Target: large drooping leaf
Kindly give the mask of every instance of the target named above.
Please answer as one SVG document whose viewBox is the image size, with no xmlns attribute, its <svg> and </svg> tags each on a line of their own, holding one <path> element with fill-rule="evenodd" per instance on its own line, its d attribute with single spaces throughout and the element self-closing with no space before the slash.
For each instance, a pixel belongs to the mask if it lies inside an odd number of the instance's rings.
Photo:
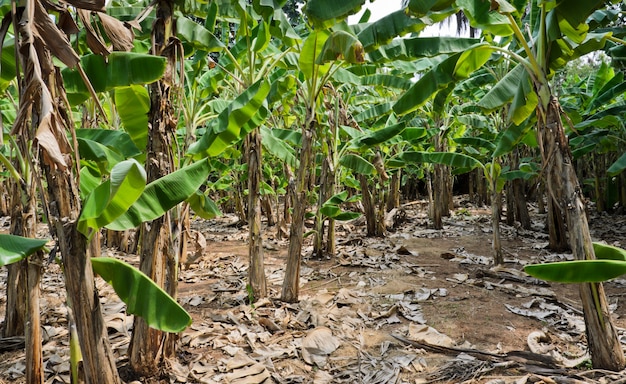
<svg viewBox="0 0 626 384">
<path fill-rule="evenodd" d="M 568 283 L 599 282 L 607 281 L 620 276 L 626 273 L 626 250 L 616 247 L 604 244 L 593 242 L 593 249 L 597 260 L 581 260 L 541 264 L 529 265 L 524 268 L 525 272 L 532 276 L 549 281 Z"/>
<path fill-rule="evenodd" d="M 478 167 L 482 167 L 482 163 L 478 160 L 470 156 L 461 153 L 443 152 L 408 151 L 400 154 L 397 158 L 406 163 L 422 164 L 425 163 L 433 163 L 446 165 L 455 168 L 466 170 L 470 170 Z"/>
<path fill-rule="evenodd" d="M 273 155 L 293 168 L 297 168 L 298 161 L 296 157 L 296 152 L 286 141 L 274 136 L 273 131 L 265 127 L 261 127 L 261 131 L 263 148 L 269 153 Z"/>
<path fill-rule="evenodd" d="M 500 36 L 509 36 L 513 34 L 513 30 L 507 17 L 495 11 L 490 10 L 492 2 L 480 0 L 457 0 L 456 3 L 467 17 L 472 27 Z"/>
<path fill-rule="evenodd" d="M 202 25 L 195 22 L 180 14 L 179 13 L 176 22 L 177 36 L 183 40 L 191 44 L 196 49 L 208 52 L 218 52 L 225 48 L 224 44 L 217 38 L 206 28 Z"/>
<path fill-rule="evenodd" d="M 485 45 L 480 44 L 463 52 L 455 53 L 440 63 L 436 65 L 427 72 L 406 92 L 397 100 L 392 109 L 399 115 L 405 114 L 414 111 L 425 103 L 439 91 L 448 89 L 452 85 L 458 80 L 466 77 L 485 63 L 489 58 L 491 51 L 489 47 Z"/>
<path fill-rule="evenodd" d="M 142 153 L 141 152 L 131 139 L 131 137 L 125 132 L 117 130 L 105 129 L 76 129 L 76 135 L 78 138 L 89 139 L 116 151 L 126 158 L 134 157 Z"/>
<path fill-rule="evenodd" d="M 207 220 L 209 220 L 221 215 L 221 211 L 215 202 L 206 195 L 200 191 L 196 191 L 193 195 L 186 200 L 196 215 Z"/>
<path fill-rule="evenodd" d="M 375 74 L 371 75 L 364 76 L 360 78 L 356 77 L 356 81 L 350 83 L 356 84 L 378 86 L 389 88 L 394 88 L 404 90 L 406 90 L 411 87 L 412 84 L 411 80 L 403 76 L 397 75 Z M 335 79 L 339 80 L 336 75 Z M 347 81 L 341 81 L 344 82 L 349 82 Z"/>
<path fill-rule="evenodd" d="M 625 170 L 626 168 L 626 151 L 625 153 L 621 155 L 619 159 L 612 164 L 607 171 L 608 176 L 615 176 L 619 174 Z"/>
<path fill-rule="evenodd" d="M 449 7 L 453 4 L 454 0 L 410 0 L 403 2 L 412 16 L 417 17 L 421 17 L 426 15 L 430 12 L 435 11 L 439 11 Z"/>
<path fill-rule="evenodd" d="M 525 272 L 532 276 L 543 280 L 566 283 L 600 282 L 607 281 L 620 276 L 626 273 L 626 262 L 613 260 L 602 260 L 580 260 L 550 263 L 542 264 L 528 265 L 524 267 Z"/>
<path fill-rule="evenodd" d="M 444 54 L 450 54 L 464 51 L 476 45 L 481 40 L 477 39 L 450 37 L 413 37 L 409 38 L 397 39 L 375 50 L 368 53 L 370 60 L 376 62 L 398 60 L 413 60 L 424 57 L 431 57 Z"/>
<path fill-rule="evenodd" d="M 96 162 L 102 173 L 107 173 L 119 162 L 125 159 L 123 155 L 109 147 L 99 143 L 96 141 L 80 137 L 77 139 L 80 156 L 82 160 L 91 161 Z"/>
<path fill-rule="evenodd" d="M 147 276 L 136 268 L 120 260 L 108 257 L 91 258 L 92 267 L 95 273 L 102 277 L 105 281 L 111 285 L 119 297 L 127 305 L 126 312 L 142 317 L 150 327 L 162 331 L 176 333 L 182 331 L 193 322 L 191 316 L 170 296 Z"/>
<path fill-rule="evenodd" d="M 333 196 L 323 203 L 322 207 L 320 208 L 320 212 L 325 216 L 333 219 L 341 221 L 345 221 L 352 220 L 361 216 L 360 212 L 343 211 L 340 206 L 342 204 L 349 201 L 351 202 L 357 200 L 353 198 L 348 200 L 348 194 L 346 190 Z"/>
<path fill-rule="evenodd" d="M 376 169 L 373 164 L 368 161 L 362 157 L 358 155 L 354 154 L 348 154 L 342 157 L 341 156 L 339 163 L 344 166 L 350 169 L 359 174 L 370 175 L 374 174 Z"/>
<path fill-rule="evenodd" d="M 247 133 L 260 126 L 265 120 L 269 112 L 267 108 L 265 99 L 268 95 L 271 88 L 269 83 L 263 78 L 251 86 L 229 104 L 227 108 L 222 111 L 217 118 L 213 126 L 209 128 L 202 138 L 190 146 L 188 153 L 196 159 L 208 156 L 215 156 L 221 153 L 234 143 L 244 137 Z"/>
<path fill-rule="evenodd" d="M 519 126 L 512 124 L 510 126 L 500 132 L 497 137 L 495 143 L 495 149 L 493 153 L 493 157 L 496 158 L 502 156 L 507 153 L 511 152 L 523 139 L 530 131 L 530 127 L 526 126 Z"/>
<path fill-rule="evenodd" d="M 593 245 L 595 255 L 597 259 L 611 260 L 615 260 L 622 261 L 626 262 L 626 250 L 621 248 L 605 244 L 594 242 Z"/>
<path fill-rule="evenodd" d="M 111 171 L 110 178 L 99 186 L 95 188 L 85 201 L 78 223 L 78 230 L 88 238 L 92 230 L 98 230 L 111 222 L 126 212 L 141 195 L 146 185 L 146 173 L 142 166 L 135 159 L 130 159 L 116 164 Z"/>
<path fill-rule="evenodd" d="M 99 55 L 92 54 L 81 57 L 81 65 L 88 77 L 95 91 L 100 92 L 108 91 L 118 87 L 150 83 L 160 79 L 165 70 L 166 62 L 165 57 L 129 52 L 113 52 L 106 59 Z M 72 104 L 77 104 L 89 98 L 89 93 L 78 71 L 67 68 L 63 68 L 62 73 L 69 100 Z"/>
<path fill-rule="evenodd" d="M 329 0 L 308 0 L 304 8 L 304 12 L 311 23 L 320 29 L 327 28 L 334 25 L 339 21 L 344 19 L 349 15 L 357 13 L 365 2 L 365 0 L 347 0 L 343 1 Z"/>
<path fill-rule="evenodd" d="M 110 223 L 105 226 L 113 230 L 125 230 L 138 227 L 141 223 L 153 220 L 161 216 L 176 205 L 192 196 L 207 179 L 210 169 L 208 160 L 204 159 L 178 170 L 148 184 L 139 198 L 130 207 L 127 211 Z"/>
<path fill-rule="evenodd" d="M 318 57 L 322 51 L 325 43 L 329 36 L 328 32 L 321 30 L 323 31 L 313 31 L 304 41 L 299 57 L 298 66 L 304 75 L 306 79 L 311 79 L 315 76 L 321 76 L 327 73 L 330 64 L 326 64 L 320 65 L 316 63 Z"/>
<path fill-rule="evenodd" d="M 332 33 L 326 40 L 319 55 L 316 60 L 316 64 L 323 64 L 327 62 L 339 60 L 345 61 L 349 63 L 363 63 L 365 53 L 362 45 L 356 36 L 343 30 L 339 30 Z"/>
<path fill-rule="evenodd" d="M 0 267 L 17 262 L 24 259 L 34 253 L 40 250 L 43 250 L 48 240 L 44 239 L 36 239 L 23 237 L 14 235 L 0 234 Z"/>
<path fill-rule="evenodd" d="M 150 99 L 148 91 L 145 86 L 135 85 L 131 85 L 133 86 L 116 88 L 114 92 L 114 98 L 118 114 L 120 118 L 123 127 L 137 147 L 143 151 L 146 147 L 147 143 L 148 123 L 148 113 L 150 109 Z"/>
<path fill-rule="evenodd" d="M 606 3 L 602 0 L 589 0 L 585 1 L 571 0 L 561 0 L 556 3 L 555 11 L 571 25 L 575 27 L 582 23 L 584 23 L 591 14 L 597 9 L 601 7 Z"/>
<path fill-rule="evenodd" d="M 488 93 L 480 99 L 478 106 L 484 109 L 488 112 L 498 109 L 510 102 L 513 99 L 522 80 L 522 76 L 526 71 L 522 64 L 518 64 L 490 89 Z"/>
<path fill-rule="evenodd" d="M 375 131 L 371 131 L 360 137 L 352 141 L 352 147 L 360 149 L 364 149 L 381 144 L 402 133 L 405 128 L 405 124 L 399 123 L 401 124 L 394 124 Z"/>
<path fill-rule="evenodd" d="M 1 49 L 2 53 L 0 57 L 0 91 L 4 91 L 10 84 L 12 80 L 16 78 L 16 67 L 15 52 L 14 39 L 6 39 L 3 44 Z"/>
<path fill-rule="evenodd" d="M 464 146 L 468 146 L 476 148 L 482 148 L 486 149 L 492 153 L 495 148 L 495 144 L 491 141 L 483 138 L 477 137 L 461 137 L 457 138 L 453 138 L 455 142 Z"/>
</svg>

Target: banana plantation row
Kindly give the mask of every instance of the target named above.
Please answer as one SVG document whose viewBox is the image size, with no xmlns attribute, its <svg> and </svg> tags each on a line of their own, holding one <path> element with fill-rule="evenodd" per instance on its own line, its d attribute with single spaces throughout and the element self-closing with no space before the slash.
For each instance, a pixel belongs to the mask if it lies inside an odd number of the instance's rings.
<svg viewBox="0 0 626 384">
<path fill-rule="evenodd" d="M 309 0 L 298 13 L 298 1 L 270 0 L 152 1 L 89 1 L 85 0 L 3 2 L 1 87 L 3 208 L 11 218 L 11 235 L 0 235 L 0 262 L 9 267 L 5 336 L 26 334 L 27 383 L 43 383 L 39 313 L 39 284 L 45 256 L 63 265 L 72 332 L 72 356 L 82 359 L 87 383 L 120 383 L 94 284 L 95 273 L 110 283 L 135 318 L 129 356 L 132 369 L 146 377 L 158 371 L 165 357 L 175 356 L 177 336 L 192 320 L 176 302 L 179 261 L 186 256 L 186 237 L 193 214 L 210 220 L 222 210 L 234 211 L 249 227 L 249 288 L 254 300 L 267 296 L 262 247 L 262 218 L 278 228 L 289 228 L 289 251 L 281 300 L 297 302 L 305 218 L 314 217 L 314 255 L 335 254 L 334 223 L 365 215 L 368 236 L 385 236 L 384 217 L 422 182 L 429 197 L 432 225 L 439 229 L 450 208 L 453 175 L 469 174 L 471 196 L 492 206 L 494 263 L 503 263 L 498 231 L 502 197 L 506 194 L 507 220 L 530 226 L 526 198 L 531 194 L 547 213 L 551 249 L 570 249 L 580 263 L 566 268 L 586 268 L 595 258 L 585 214 L 584 197 L 595 200 L 597 210 L 623 210 L 626 203 L 626 155 L 624 58 L 626 53 L 623 4 L 600 1 L 413 0 L 378 21 L 368 22 L 369 12 L 351 26 L 345 19 L 359 10 L 366 0 Z M 600 281 L 609 278 L 606 264 L 599 265 L 596 277 L 579 276 L 580 288 L 593 366 L 620 371 L 626 365 Z M 419 37 L 425 27 L 461 13 L 480 38 Z M 116 259 L 99 257 L 103 233 L 108 245 L 120 246 L 136 228 L 140 271 Z M 609 269 L 623 271 L 624 255 L 614 248 Z M 47 223 L 51 237 L 37 240 L 34 230 L 39 222 Z M 578 68 L 586 54 L 593 54 L 586 70 Z"/>
</svg>

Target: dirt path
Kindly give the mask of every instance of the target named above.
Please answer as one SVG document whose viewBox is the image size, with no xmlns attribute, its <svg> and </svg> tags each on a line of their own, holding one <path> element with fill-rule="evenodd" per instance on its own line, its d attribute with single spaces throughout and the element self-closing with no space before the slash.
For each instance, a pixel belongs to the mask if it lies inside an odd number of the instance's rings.
<svg viewBox="0 0 626 384">
<path fill-rule="evenodd" d="M 542 216 L 534 214 L 534 231 L 525 231 L 503 225 L 502 236 L 507 263 L 500 269 L 490 269 L 491 237 L 488 211 L 465 207 L 447 220 L 443 231 L 429 229 L 424 211 L 407 211 L 407 222 L 383 239 L 364 238 L 364 228 L 345 224 L 339 227 L 337 257 L 330 260 L 303 260 L 301 301 L 295 305 L 277 301 L 284 276 L 287 242 L 273 238 L 274 228 L 266 231 L 265 256 L 270 298 L 250 305 L 246 288 L 247 260 L 246 230 L 233 225 L 236 219 L 227 215 L 211 222 L 197 221 L 193 228 L 206 238 L 206 246 L 181 274 L 180 299 L 195 319 L 193 325 L 181 335 L 179 360 L 172 362 L 164 377 L 141 382 L 238 383 L 353 383 L 417 383 L 440 379 L 457 382 L 480 376 L 474 382 L 485 382 L 497 378 L 502 382 L 537 381 L 536 363 L 514 361 L 510 358 L 468 358 L 472 354 L 437 353 L 400 342 L 394 335 L 413 340 L 422 340 L 436 346 L 477 350 L 500 355 L 514 351 L 529 351 L 528 336 L 542 330 L 549 338 L 532 345 L 543 348 L 542 353 L 569 361 L 585 354 L 585 337 L 577 290 L 574 286 L 540 284 L 519 272 L 526 263 L 567 259 L 568 255 L 547 253 Z M 43 319 L 48 337 L 44 344 L 48 383 L 67 383 L 67 336 L 62 283 L 57 265 L 47 269 L 44 281 Z M 124 314 L 122 306 L 104 282 L 98 281 L 113 346 L 123 368 L 133 319 Z M 616 236 L 626 232 L 625 216 L 592 218 L 595 238 L 625 247 L 624 239 Z M 610 303 L 614 305 L 616 322 L 626 345 L 626 305 L 622 304 L 626 280 L 618 279 L 606 285 Z M 23 352 L 2 353 L 0 365 L 0 382 L 23 382 Z M 132 262 L 138 257 L 108 250 L 104 252 Z M 590 372 L 576 378 L 597 382 L 602 375 Z M 572 377 L 582 371 L 571 368 L 557 374 Z M 6 274 L 0 275 L 0 289 L 5 289 Z M 127 369 L 121 368 L 128 382 L 137 379 L 126 374 Z M 0 318 L 4 316 L 5 300 L 2 296 Z M 543 376 L 555 376 L 556 372 L 546 371 L 544 366 Z"/>
</svg>

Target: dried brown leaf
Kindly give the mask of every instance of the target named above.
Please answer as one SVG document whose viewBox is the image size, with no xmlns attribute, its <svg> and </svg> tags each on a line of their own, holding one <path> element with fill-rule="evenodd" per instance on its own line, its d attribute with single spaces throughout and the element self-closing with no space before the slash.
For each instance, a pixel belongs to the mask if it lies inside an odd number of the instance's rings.
<svg viewBox="0 0 626 384">
<path fill-rule="evenodd" d="M 104 56 L 108 56 L 111 52 L 103 40 L 95 30 L 91 24 L 91 12 L 82 9 L 78 9 L 77 12 L 85 29 L 87 39 L 86 40 L 88 46 L 92 51 L 93 53 L 98 54 Z"/>
<path fill-rule="evenodd" d="M 119 20 L 104 13 L 97 13 L 106 34 L 112 43 L 114 51 L 130 51 L 133 49 L 134 33 L 127 25 Z"/>
<path fill-rule="evenodd" d="M 319 367 L 322 367 L 326 365 L 327 357 L 339 347 L 340 343 L 338 339 L 334 337 L 331 330 L 326 327 L 317 327 L 308 333 L 302 342 L 302 357 L 308 364 L 315 365 Z"/>
<path fill-rule="evenodd" d="M 106 0 L 62 0 L 74 6 L 79 9 L 82 9 L 94 11 L 104 12 L 105 10 Z"/>
<path fill-rule="evenodd" d="M 70 68 L 75 68 L 81 60 L 72 47 L 66 35 L 59 30 L 50 17 L 40 2 L 35 2 L 34 19 L 33 28 L 32 32 L 34 37 L 42 41 L 45 46 L 49 49 L 52 54 Z"/>
</svg>

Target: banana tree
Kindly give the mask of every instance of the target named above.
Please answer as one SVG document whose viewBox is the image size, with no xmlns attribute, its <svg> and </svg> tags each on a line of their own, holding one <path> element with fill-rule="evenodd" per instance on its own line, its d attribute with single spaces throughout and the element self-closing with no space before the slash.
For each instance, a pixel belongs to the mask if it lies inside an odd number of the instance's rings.
<svg viewBox="0 0 626 384">
<path fill-rule="evenodd" d="M 478 0 L 441 1 L 462 9 L 473 27 L 481 29 L 484 36 L 490 37 L 486 42 L 457 56 L 453 55 L 437 65 L 438 69 L 429 79 L 424 75 L 393 107 L 397 113 L 405 113 L 416 109 L 427 99 L 458 79 L 465 77 L 483 64 L 492 52 L 498 52 L 518 64 L 509 74 L 515 74 L 497 84 L 488 95 L 490 103 L 495 99 L 503 100 L 499 107 L 513 100 L 508 119 L 519 125 L 535 111 L 537 117 L 537 135 L 547 176 L 548 189 L 555 207 L 567 223 L 571 247 L 576 259 L 593 259 L 594 255 L 580 189 L 572 164 L 571 156 L 560 116 L 561 110 L 558 100 L 552 92 L 548 78 L 554 71 L 576 57 L 603 48 L 608 40 L 620 43 L 610 32 L 590 33 L 586 19 L 597 9 L 602 8 L 603 2 L 548 1 L 540 2 L 517 1 L 511 4 L 504 0 L 485 2 Z M 592 360 L 595 367 L 616 370 L 621 370 L 626 364 L 615 330 L 610 319 L 604 291 L 600 284 L 581 284 L 581 293 Z M 430 2 L 408 1 L 408 12 L 425 15 L 441 6 L 440 2 Z M 329 11 L 318 16 L 325 20 L 341 17 L 353 12 L 363 2 L 353 1 L 339 11 Z M 514 38 L 515 44 L 506 48 L 487 43 L 494 35 Z M 524 14 L 527 22 L 533 32 L 533 36 L 526 36 L 519 25 Z M 532 48 L 527 42 L 534 38 Z M 517 76 L 517 81 L 511 82 L 513 76 Z"/>
<path fill-rule="evenodd" d="M 561 118 L 561 108 L 557 97 L 552 93 L 548 79 L 551 71 L 577 56 L 601 48 L 611 34 L 598 34 L 588 33 L 587 17 L 597 8 L 602 6 L 601 2 L 580 4 L 576 2 L 545 2 L 537 4 L 531 3 L 531 24 L 538 35 L 533 50 L 529 46 L 528 41 L 518 24 L 527 2 L 513 5 L 500 0 L 494 6 L 495 13 L 479 2 L 463 1 L 457 2 L 475 25 L 502 35 L 513 35 L 522 49 L 524 57 L 512 51 L 505 52 L 523 68 L 517 90 L 518 95 L 525 96 L 514 99 L 510 112 L 511 121 L 519 122 L 535 111 L 537 115 L 537 135 L 542 154 L 549 192 L 558 208 L 565 216 L 572 250 L 577 260 L 594 259 L 594 254 L 582 197 Z M 592 283 L 580 285 L 591 356 L 595 367 L 616 370 L 621 370 L 626 364 L 615 330 L 610 320 L 605 294 L 601 285 Z M 486 23 L 479 18 L 486 15 L 492 18 Z M 493 30 L 496 26 L 503 30 Z"/>
<path fill-rule="evenodd" d="M 292 53 L 299 38 L 289 24 L 281 8 L 285 1 L 269 2 L 254 1 L 249 4 L 238 1 L 230 1 L 222 4 L 221 8 L 215 10 L 214 19 L 223 24 L 233 20 L 232 16 L 236 14 L 235 35 L 223 34 L 227 41 L 221 42 L 213 35 L 211 24 L 204 27 L 184 19 L 178 28 L 183 38 L 194 44 L 196 51 L 207 51 L 207 44 L 212 44 L 219 57 L 214 60 L 209 58 L 211 69 L 207 78 L 219 82 L 221 90 L 219 97 L 224 102 L 217 118 L 208 124 L 208 128 L 198 143 L 191 148 L 192 155 L 196 157 L 205 155 L 210 156 L 218 155 L 224 150 L 215 151 L 217 147 L 238 143 L 239 139 L 245 138 L 241 150 L 244 154 L 242 161 L 246 173 L 240 173 L 240 180 L 247 180 L 247 188 L 240 187 L 241 191 L 247 189 L 247 213 L 240 214 L 249 225 L 249 284 L 255 299 L 266 297 L 267 290 L 264 268 L 261 225 L 261 202 L 265 195 L 260 192 L 263 185 L 262 171 L 263 167 L 262 158 L 263 142 L 262 127 L 276 103 L 281 102 L 281 96 L 276 90 L 282 90 L 287 94 L 292 93 L 283 86 L 295 87 L 295 81 L 285 82 L 283 78 L 276 76 L 276 71 L 284 73 L 284 58 Z M 240 211 L 244 211 L 243 203 Z"/>
<path fill-rule="evenodd" d="M 603 61 L 594 73 L 585 76 L 581 79 L 563 79 L 563 109 L 568 113 L 571 122 L 570 143 L 574 160 L 578 162 L 579 178 L 584 181 L 582 185 L 590 185 L 598 211 L 604 211 L 611 210 L 616 203 L 620 202 L 620 179 L 614 177 L 626 168 L 624 164 L 620 164 L 619 158 L 624 151 L 625 130 L 623 119 L 626 114 L 624 106 L 624 93 L 626 89 L 622 73 L 615 73 L 613 69 Z M 589 157 L 593 161 L 586 161 Z M 565 74 L 570 74 L 566 69 Z"/>
</svg>

